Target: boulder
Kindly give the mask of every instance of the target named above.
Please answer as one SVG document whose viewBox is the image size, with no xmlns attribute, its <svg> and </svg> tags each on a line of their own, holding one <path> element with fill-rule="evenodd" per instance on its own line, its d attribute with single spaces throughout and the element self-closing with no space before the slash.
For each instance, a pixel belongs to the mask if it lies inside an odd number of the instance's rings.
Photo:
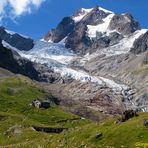
<svg viewBox="0 0 148 148">
<path fill-rule="evenodd" d="M 47 42 L 48 41 L 50 40 L 56 43 L 60 41 L 64 38 L 73 30 L 74 26 L 74 20 L 70 17 L 64 17 L 63 19 L 58 25 L 56 29 L 53 29 L 46 34 L 44 38 Z"/>
<path fill-rule="evenodd" d="M 112 30 L 116 30 L 122 34 L 123 35 L 128 35 L 134 32 L 139 29 L 140 29 L 139 23 L 136 21 L 134 19 L 131 15 L 127 14 L 115 14 L 112 19 L 109 25 L 109 29 Z"/>
<path fill-rule="evenodd" d="M 144 126 L 148 127 L 148 119 L 145 119 L 144 122 Z"/>
<path fill-rule="evenodd" d="M 121 121 L 124 122 L 129 119 L 134 117 L 138 116 L 137 112 L 133 110 L 126 110 L 125 112 L 124 110 Z"/>
<path fill-rule="evenodd" d="M 97 133 L 95 137 L 97 139 L 98 139 L 104 135 L 101 133 Z"/>
</svg>

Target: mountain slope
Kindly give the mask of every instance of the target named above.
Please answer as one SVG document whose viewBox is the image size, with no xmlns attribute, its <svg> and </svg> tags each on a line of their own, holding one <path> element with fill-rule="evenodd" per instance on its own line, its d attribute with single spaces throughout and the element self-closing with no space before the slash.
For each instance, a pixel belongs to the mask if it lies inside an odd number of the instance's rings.
<svg viewBox="0 0 148 148">
<path fill-rule="evenodd" d="M 17 52 L 13 50 L 11 52 L 11 50 L 4 47 L 3 46 L 1 42 L 0 45 L 0 59 L 1 59 L 0 63 L 0 67 L 6 68 L 7 69 L 15 73 L 18 73 L 23 74 L 32 78 L 33 79 L 37 79 L 38 75 L 38 73 L 33 66 L 33 64 L 29 61 L 20 57 L 20 56 Z"/>
<path fill-rule="evenodd" d="M 133 148 L 138 147 L 139 142 L 142 144 L 147 142 L 148 135 L 147 129 L 143 124 L 144 119 L 148 118 L 147 113 L 140 113 L 138 117 L 134 117 L 126 122 L 120 123 L 114 123 L 118 121 L 116 118 L 109 118 L 99 123 L 95 123 L 93 122 L 75 115 L 62 111 L 60 107 L 54 105 L 47 109 L 40 109 L 29 106 L 29 105 L 35 98 L 42 99 L 48 96 L 48 98 L 54 100 L 53 96 L 49 92 L 48 94 L 40 87 L 29 79 L 23 76 L 17 76 L 3 69 L 4 70 L 0 70 L 0 95 L 1 101 L 0 106 L 0 147 L 32 147 L 32 145 L 35 147 L 40 147 L 40 146 L 56 148 L 62 146 L 67 147 L 78 147 L 82 146 L 94 148 L 98 146 L 103 147 L 110 146 L 119 147 L 123 146 Z M 34 126 L 55 128 L 69 128 L 61 133 L 47 133 L 35 131 Z M 1 77 L 4 72 L 7 77 Z M 102 136 L 98 137 L 99 133 L 102 133 Z"/>
</svg>

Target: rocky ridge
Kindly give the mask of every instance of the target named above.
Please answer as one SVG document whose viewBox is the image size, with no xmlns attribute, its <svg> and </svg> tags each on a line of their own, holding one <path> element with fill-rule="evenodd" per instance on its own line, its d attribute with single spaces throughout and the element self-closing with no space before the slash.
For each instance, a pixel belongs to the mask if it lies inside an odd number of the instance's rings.
<svg viewBox="0 0 148 148">
<path fill-rule="evenodd" d="M 0 39 L 3 40 L 12 46 L 20 50 L 29 50 L 33 48 L 34 44 L 33 38 L 32 40 L 31 38 L 17 33 L 12 31 L 10 31 L 1 26 L 0 29 Z"/>
</svg>

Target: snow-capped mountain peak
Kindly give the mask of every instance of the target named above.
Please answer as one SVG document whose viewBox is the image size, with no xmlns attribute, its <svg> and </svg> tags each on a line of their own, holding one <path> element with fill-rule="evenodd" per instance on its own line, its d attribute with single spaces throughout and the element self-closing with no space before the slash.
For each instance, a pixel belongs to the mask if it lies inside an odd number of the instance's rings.
<svg viewBox="0 0 148 148">
<path fill-rule="evenodd" d="M 95 8 L 91 8 L 87 9 L 86 8 L 82 8 L 73 15 L 72 18 L 76 24 L 77 23 L 80 22 L 84 17 L 93 11 L 95 12 L 97 10 L 105 12 L 103 13 L 113 14 L 113 12 L 105 9 L 101 7 L 96 6 Z"/>
</svg>

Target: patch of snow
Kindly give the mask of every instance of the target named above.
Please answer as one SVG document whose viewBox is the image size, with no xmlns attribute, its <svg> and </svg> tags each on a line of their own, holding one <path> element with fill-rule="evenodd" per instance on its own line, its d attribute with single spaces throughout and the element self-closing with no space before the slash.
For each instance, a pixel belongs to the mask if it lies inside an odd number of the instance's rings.
<svg viewBox="0 0 148 148">
<path fill-rule="evenodd" d="M 87 8 L 81 8 L 82 11 L 89 13 L 93 10 L 93 8 L 85 9 Z"/>
<path fill-rule="evenodd" d="M 53 43 L 53 41 L 49 39 L 48 42 L 49 43 Z"/>
<path fill-rule="evenodd" d="M 131 20 L 125 15 L 123 15 L 125 19 L 129 22 L 131 22 Z"/>
<path fill-rule="evenodd" d="M 43 38 L 42 38 L 38 41 L 47 42 L 44 38 Z"/>
<path fill-rule="evenodd" d="M 128 90 L 129 87 L 125 85 L 121 84 L 118 84 L 116 83 L 112 80 L 102 77 L 99 78 L 104 81 L 108 87 L 113 88 L 113 89 L 121 91 L 122 90 Z"/>
<path fill-rule="evenodd" d="M 16 33 L 16 32 L 5 29 L 6 32 L 11 35 L 17 34 L 23 37 L 24 38 L 30 38 L 30 37 L 20 34 L 21 33 Z"/>
<path fill-rule="evenodd" d="M 38 41 L 44 42 L 53 43 L 53 41 L 51 40 L 46 41 L 44 38 L 43 38 Z"/>
<path fill-rule="evenodd" d="M 2 45 L 6 48 L 13 50 L 19 53 L 19 50 L 16 48 L 12 46 L 8 43 L 3 40 L 2 41 Z"/>
<path fill-rule="evenodd" d="M 75 22 L 76 23 L 80 22 L 85 16 L 93 10 L 93 8 L 89 9 L 81 8 L 81 9 L 77 16 L 73 16 L 73 19 Z"/>
<path fill-rule="evenodd" d="M 17 33 L 16 32 L 5 29 L 5 31 L 9 34 L 13 35 Z"/>
<path fill-rule="evenodd" d="M 65 41 L 66 43 L 67 36 L 61 40 L 58 44 L 61 44 L 65 46 Z"/>
<path fill-rule="evenodd" d="M 108 27 L 112 18 L 115 14 L 111 14 L 109 15 L 105 18 L 103 19 L 103 23 L 98 25 L 93 26 L 95 25 L 87 25 L 88 30 L 87 31 L 88 37 L 93 38 L 97 37 L 96 36 L 96 33 L 99 32 L 101 32 L 103 34 L 108 33 L 106 32 L 110 32 L 109 31 Z"/>
<path fill-rule="evenodd" d="M 138 30 L 132 35 L 128 37 L 123 38 L 119 43 L 112 46 L 108 48 L 104 48 L 106 49 L 102 50 L 102 53 L 106 54 L 108 56 L 123 54 L 128 53 L 133 46 L 135 40 L 137 39 L 142 35 L 148 31 L 145 29 L 141 29 L 143 30 Z"/>
<path fill-rule="evenodd" d="M 108 10 L 101 7 L 99 7 L 99 9 L 107 13 L 113 13 L 113 12 Z"/>
</svg>

